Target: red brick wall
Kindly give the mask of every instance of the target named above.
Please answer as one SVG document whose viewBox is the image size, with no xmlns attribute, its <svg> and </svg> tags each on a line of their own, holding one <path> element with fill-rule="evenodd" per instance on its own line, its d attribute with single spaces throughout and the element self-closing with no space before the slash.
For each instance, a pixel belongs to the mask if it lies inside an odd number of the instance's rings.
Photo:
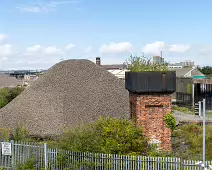
<svg viewBox="0 0 212 170">
<path fill-rule="evenodd" d="M 172 150 L 171 139 L 171 131 L 166 125 L 164 118 L 165 115 L 170 113 L 171 111 L 171 95 L 169 94 L 160 94 L 140 95 L 130 93 L 130 100 L 131 114 L 131 118 L 136 121 L 137 125 L 141 125 L 143 127 L 144 133 L 150 143 L 153 139 L 161 142 L 158 146 L 163 150 L 170 151 Z"/>
</svg>

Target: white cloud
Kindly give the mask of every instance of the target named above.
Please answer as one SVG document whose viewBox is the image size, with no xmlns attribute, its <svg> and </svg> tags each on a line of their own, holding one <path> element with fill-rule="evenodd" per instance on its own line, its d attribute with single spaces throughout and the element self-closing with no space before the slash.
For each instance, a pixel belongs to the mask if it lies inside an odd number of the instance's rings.
<svg viewBox="0 0 212 170">
<path fill-rule="evenodd" d="M 84 51 L 85 54 L 89 54 L 93 49 L 93 47 L 92 46 L 88 46 Z"/>
<path fill-rule="evenodd" d="M 69 44 L 65 46 L 64 50 L 69 51 L 76 47 L 76 45 L 74 44 Z"/>
<path fill-rule="evenodd" d="M 28 47 L 26 50 L 25 54 L 26 56 L 39 57 L 54 56 L 60 56 L 64 55 L 64 50 L 63 52 L 60 48 L 54 47 L 56 46 L 43 47 L 40 45 L 33 45 L 35 46 Z"/>
<path fill-rule="evenodd" d="M 19 6 L 16 8 L 23 12 L 39 13 L 44 12 L 48 12 L 52 11 L 52 9 L 47 7 L 48 6 L 38 6 L 40 5 L 35 6 L 21 5 L 23 6 Z"/>
<path fill-rule="evenodd" d="M 142 52 L 147 54 L 158 55 L 160 54 L 161 50 L 163 50 L 164 46 L 165 48 L 165 43 L 160 41 L 156 41 L 156 42 L 150 44 L 146 44 L 142 49 Z"/>
<path fill-rule="evenodd" d="M 60 49 L 54 46 L 50 46 L 52 47 L 48 47 L 44 49 L 44 54 L 51 55 L 60 55 L 58 56 L 63 55 L 64 55 L 64 52 Z"/>
<path fill-rule="evenodd" d="M 42 47 L 39 45 L 35 45 L 30 47 L 29 46 L 26 50 L 26 53 L 24 54 L 29 55 L 35 55 L 41 53 L 42 53 Z"/>
<path fill-rule="evenodd" d="M 175 44 L 173 45 L 169 45 L 169 51 L 172 52 L 177 52 L 182 53 L 188 51 L 190 49 L 190 45 L 186 44 L 182 45 L 184 44 Z"/>
<path fill-rule="evenodd" d="M 7 36 L 4 34 L 0 34 L 0 45 L 5 43 L 7 39 Z"/>
<path fill-rule="evenodd" d="M 0 34 L 0 60 L 7 60 L 9 56 L 10 57 L 13 56 L 15 53 L 15 51 L 12 45 L 13 44 L 7 43 L 8 39 L 7 35 L 3 34 Z"/>
<path fill-rule="evenodd" d="M 1 60 L 5 60 L 9 57 L 13 55 L 15 53 L 13 49 L 13 46 L 10 44 L 3 44 L 5 45 L 1 45 L 0 48 L 0 58 Z"/>
<path fill-rule="evenodd" d="M 99 50 L 101 54 L 102 53 L 121 53 L 130 52 L 132 49 L 133 45 L 129 42 L 118 42 L 120 43 L 115 43 L 105 44 L 101 46 Z"/>
<path fill-rule="evenodd" d="M 199 51 L 201 53 L 205 54 L 212 53 L 212 45 L 208 46 L 206 46 L 201 48 Z"/>
<path fill-rule="evenodd" d="M 20 5 L 16 6 L 16 8 L 23 12 L 40 13 L 45 13 L 53 11 L 57 10 L 56 9 L 59 5 L 72 4 L 80 2 L 76 0 L 70 0 L 68 1 L 51 1 L 47 3 L 30 4 L 28 5 Z"/>
</svg>

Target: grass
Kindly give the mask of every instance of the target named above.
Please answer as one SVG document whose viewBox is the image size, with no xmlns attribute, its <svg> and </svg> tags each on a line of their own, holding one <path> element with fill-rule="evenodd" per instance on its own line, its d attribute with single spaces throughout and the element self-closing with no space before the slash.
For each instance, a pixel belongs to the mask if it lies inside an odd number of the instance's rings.
<svg viewBox="0 0 212 170">
<path fill-rule="evenodd" d="M 194 114 L 190 109 L 186 107 L 174 106 L 173 105 L 173 110 L 174 110 L 187 114 Z"/>
<path fill-rule="evenodd" d="M 206 114 L 207 118 L 212 118 L 212 111 L 210 110 L 211 111 L 207 111 Z"/>
<path fill-rule="evenodd" d="M 202 150 L 203 144 L 202 146 L 203 135 L 202 130 L 203 132 L 202 126 L 195 124 L 191 124 L 187 125 L 179 126 L 173 133 L 172 141 L 173 147 L 173 156 L 182 157 L 180 158 L 187 159 L 202 160 Z M 206 128 L 206 153 L 207 160 L 212 160 L 212 125 L 207 125 Z"/>
</svg>

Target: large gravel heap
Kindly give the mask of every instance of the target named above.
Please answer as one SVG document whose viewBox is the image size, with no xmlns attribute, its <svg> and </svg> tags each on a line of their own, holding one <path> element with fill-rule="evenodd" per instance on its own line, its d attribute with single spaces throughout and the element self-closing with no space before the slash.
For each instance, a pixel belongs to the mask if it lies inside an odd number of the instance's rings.
<svg viewBox="0 0 212 170">
<path fill-rule="evenodd" d="M 82 123 L 90 122 L 96 120 L 100 116 L 107 116 L 123 118 L 129 118 L 129 100 L 128 91 L 125 89 L 124 82 L 119 79 L 101 67 L 88 60 L 69 60 L 65 61 L 62 61 L 51 68 L 32 85 L 5 107 L 0 110 L 0 126 L 8 128 L 16 128 L 19 123 L 24 123 L 29 128 L 31 135 L 47 136 L 59 134 L 66 128 Z"/>
<path fill-rule="evenodd" d="M 10 77 L 10 76 L 6 74 L 0 73 L 0 88 L 9 87 L 17 87 L 15 86 L 22 84 L 14 77 Z"/>
</svg>

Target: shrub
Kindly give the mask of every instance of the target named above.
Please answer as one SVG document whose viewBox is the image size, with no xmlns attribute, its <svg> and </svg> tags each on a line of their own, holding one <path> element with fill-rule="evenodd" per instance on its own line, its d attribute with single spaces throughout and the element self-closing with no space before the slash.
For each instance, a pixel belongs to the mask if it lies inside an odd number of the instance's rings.
<svg viewBox="0 0 212 170">
<path fill-rule="evenodd" d="M 137 72 L 150 71 L 167 71 L 169 70 L 167 64 L 163 63 L 153 63 L 150 58 L 148 58 L 144 56 L 139 57 L 137 56 L 132 56 L 132 54 L 126 62 L 128 66 L 128 69 L 133 72 Z"/>
<path fill-rule="evenodd" d="M 11 136 L 11 130 L 9 129 L 4 128 L 0 128 L 0 141 L 9 141 Z"/>
<path fill-rule="evenodd" d="M 188 94 L 192 94 L 192 84 L 188 84 L 187 87 L 187 92 Z"/>
<path fill-rule="evenodd" d="M 169 128 L 173 131 L 175 129 L 176 125 L 176 120 L 172 113 L 169 114 L 167 114 L 164 118 L 165 123 L 166 122 L 168 128 Z"/>
<path fill-rule="evenodd" d="M 83 152 L 96 152 L 101 153 L 122 154 L 129 154 L 133 153 L 140 154 L 145 154 L 147 146 L 147 142 L 143 136 L 142 130 L 138 127 L 132 122 L 128 120 L 119 119 L 113 118 L 101 118 L 95 123 L 87 124 L 71 129 L 67 131 L 62 135 L 60 140 L 58 141 L 57 145 L 63 149 L 68 150 Z"/>
<path fill-rule="evenodd" d="M 36 168 L 35 169 L 36 160 L 35 156 L 33 156 L 29 158 L 25 161 L 27 162 L 21 163 L 17 163 L 16 170 L 35 170 Z"/>
<path fill-rule="evenodd" d="M 15 141 L 23 141 L 29 139 L 29 131 L 23 124 L 19 124 L 15 130 L 14 129 L 13 136 Z"/>
</svg>

